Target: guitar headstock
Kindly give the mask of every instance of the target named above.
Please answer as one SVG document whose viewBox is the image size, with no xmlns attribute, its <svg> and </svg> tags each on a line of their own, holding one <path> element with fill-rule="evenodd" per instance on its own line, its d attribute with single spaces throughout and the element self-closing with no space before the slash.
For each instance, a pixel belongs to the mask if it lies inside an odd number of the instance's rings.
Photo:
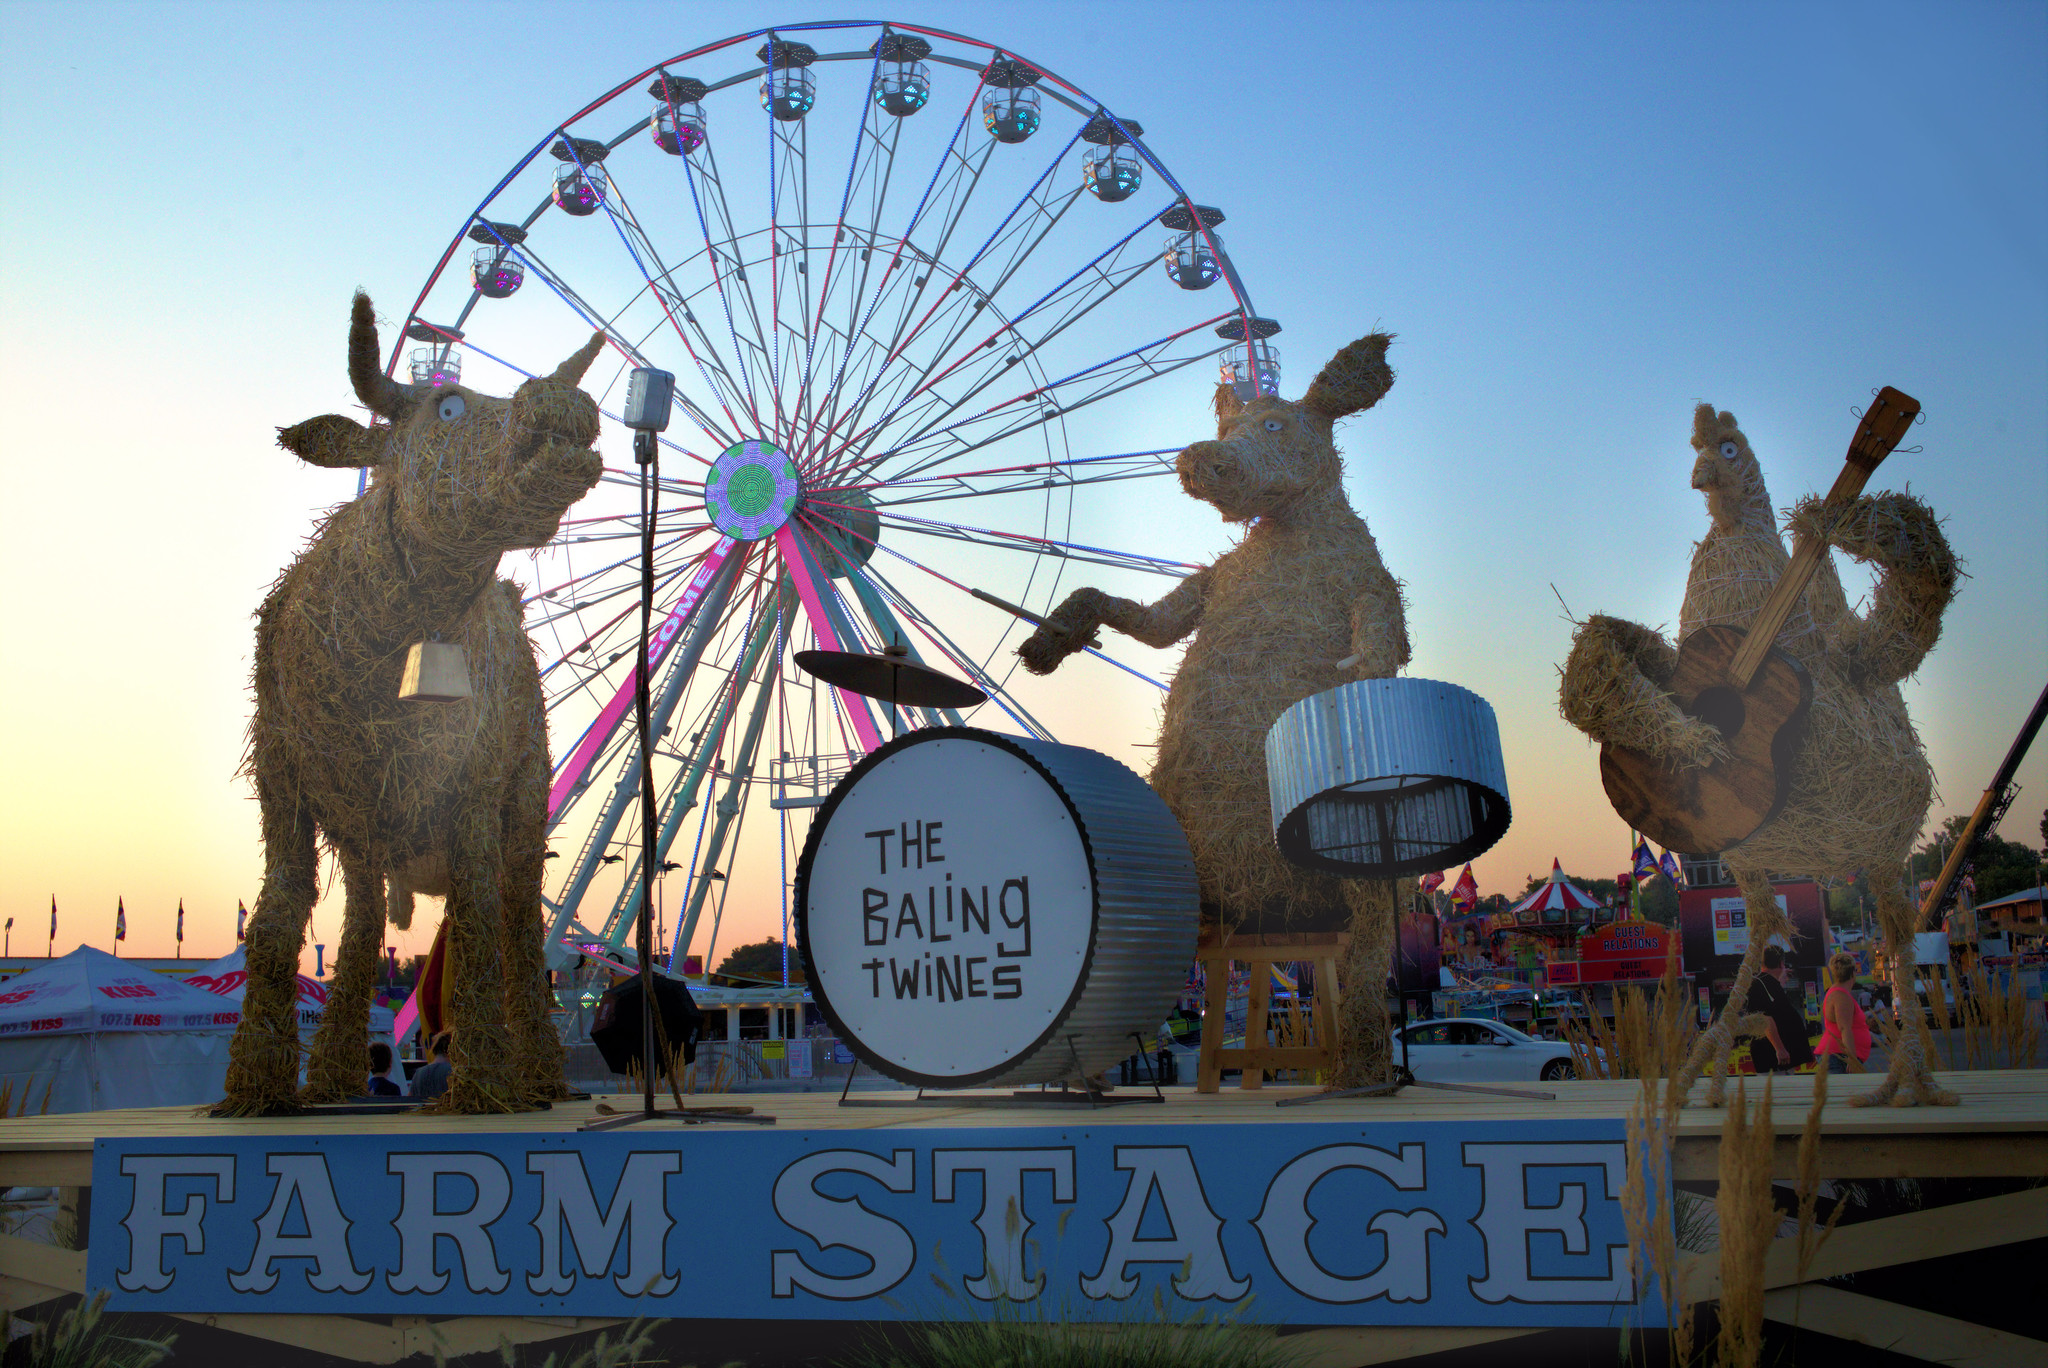
<svg viewBox="0 0 2048 1368">
<path fill-rule="evenodd" d="M 1863 416 L 1849 449 L 1847 461 L 1866 473 L 1874 470 L 1902 441 L 1920 413 L 1919 401 L 1887 385 L 1879 393 Z"/>
</svg>

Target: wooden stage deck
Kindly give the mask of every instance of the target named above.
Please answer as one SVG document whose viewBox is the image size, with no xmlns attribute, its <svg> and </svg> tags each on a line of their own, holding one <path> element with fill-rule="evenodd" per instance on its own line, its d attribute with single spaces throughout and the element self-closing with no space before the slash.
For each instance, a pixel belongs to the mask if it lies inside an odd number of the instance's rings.
<svg viewBox="0 0 2048 1368">
<path fill-rule="evenodd" d="M 1639 1089 L 1632 1082 L 1569 1082 L 1528 1087 L 1556 1094 L 1552 1101 L 1416 1088 L 1397 1095 L 1278 1108 L 1276 1101 L 1313 1095 L 1314 1089 L 1277 1087 L 1197 1096 L 1190 1088 L 1168 1088 L 1164 1104 L 1081 1106 L 840 1105 L 837 1093 L 759 1093 L 688 1096 L 689 1106 L 746 1105 L 786 1129 L 859 1130 L 911 1127 L 1012 1127 L 1089 1125 L 1258 1123 L 1279 1125 L 1340 1122 L 1354 1125 L 1403 1121 L 1495 1121 L 1541 1118 L 1623 1118 Z M 1960 1107 L 1854 1108 L 1848 1098 L 1877 1086 L 1876 1074 L 1833 1077 L 1822 1123 L 1822 1172 L 1829 1177 L 2021 1177 L 2048 1174 L 2048 1070 L 1944 1072 L 1937 1077 L 1963 1099 Z M 181 1107 L 0 1119 L 0 1186 L 88 1186 L 93 1142 L 102 1137 L 413 1133 L 498 1133 L 571 1130 L 595 1118 L 599 1104 L 637 1110 L 637 1095 L 557 1104 L 551 1111 L 505 1116 L 452 1117 L 406 1112 L 236 1120 L 213 1119 Z M 1724 1112 L 1695 1101 L 1679 1116 L 1674 1177 L 1711 1182 Z M 1812 1102 L 1812 1075 L 1776 1078 L 1772 1121 L 1779 1137 L 1778 1177 L 1795 1177 L 1793 1154 Z M 913 1092 L 861 1092 L 856 1102 L 910 1099 Z M 682 1127 L 681 1121 L 659 1121 L 642 1126 Z"/>
</svg>

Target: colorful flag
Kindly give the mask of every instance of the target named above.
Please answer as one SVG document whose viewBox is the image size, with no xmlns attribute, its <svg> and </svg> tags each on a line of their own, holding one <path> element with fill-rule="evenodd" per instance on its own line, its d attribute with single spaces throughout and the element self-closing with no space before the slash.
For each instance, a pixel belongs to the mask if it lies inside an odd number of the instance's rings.
<svg viewBox="0 0 2048 1368">
<path fill-rule="evenodd" d="M 118 942 L 125 941 L 127 930 L 124 901 L 117 897 L 117 919 L 114 939 Z"/>
<path fill-rule="evenodd" d="M 1660 870 L 1675 888 L 1685 887 L 1686 882 L 1680 862 L 1674 852 L 1667 849 L 1660 861 Z"/>
<path fill-rule="evenodd" d="M 1424 875 L 1420 881 L 1420 891 L 1426 895 L 1431 894 L 1443 884 L 1445 876 L 1441 871 Z"/>
<path fill-rule="evenodd" d="M 1632 873 L 1641 881 L 1646 881 L 1660 873 L 1659 866 L 1646 839 L 1640 838 L 1632 856 Z"/>
<path fill-rule="evenodd" d="M 181 945 L 184 938 L 183 931 L 185 911 L 183 907 L 181 898 L 178 905 L 176 925 L 176 941 Z"/>
<path fill-rule="evenodd" d="M 245 924 L 247 916 L 247 910 L 242 901 L 238 899 L 236 938 L 238 944 L 245 939 Z"/>
<path fill-rule="evenodd" d="M 1478 894 L 1476 881 L 1471 866 L 1468 862 L 1452 889 L 1451 898 L 1453 908 L 1464 914 L 1470 914 L 1476 907 Z"/>
</svg>

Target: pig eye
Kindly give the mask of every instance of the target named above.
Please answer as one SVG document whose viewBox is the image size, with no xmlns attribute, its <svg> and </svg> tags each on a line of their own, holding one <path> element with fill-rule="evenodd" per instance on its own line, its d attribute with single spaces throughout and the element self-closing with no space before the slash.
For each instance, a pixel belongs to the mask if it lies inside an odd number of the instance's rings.
<svg viewBox="0 0 2048 1368">
<path fill-rule="evenodd" d="M 1724 441 L 1719 445 L 1719 450 L 1724 459 L 1733 460 L 1739 455 L 1739 445 L 1732 441 Z"/>
<path fill-rule="evenodd" d="M 462 417 L 466 410 L 465 402 L 460 395 L 451 393 L 441 399 L 438 408 L 438 415 L 442 421 L 451 421 Z"/>
<path fill-rule="evenodd" d="M 1280 420 L 1276 418 L 1269 418 L 1264 421 L 1263 426 L 1266 431 L 1276 433 L 1282 431 L 1284 427 L 1284 423 Z"/>
</svg>

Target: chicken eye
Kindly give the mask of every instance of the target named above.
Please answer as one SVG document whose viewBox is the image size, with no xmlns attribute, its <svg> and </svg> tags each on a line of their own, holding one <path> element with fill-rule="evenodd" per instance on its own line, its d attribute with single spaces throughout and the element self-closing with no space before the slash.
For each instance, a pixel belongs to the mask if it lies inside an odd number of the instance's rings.
<svg viewBox="0 0 2048 1368">
<path fill-rule="evenodd" d="M 1266 431 L 1276 433 L 1282 431 L 1284 427 L 1284 423 L 1280 420 L 1275 418 L 1269 418 L 1264 421 L 1263 426 Z"/>
<path fill-rule="evenodd" d="M 1719 450 L 1724 459 L 1731 460 L 1735 459 L 1739 453 L 1739 445 L 1733 441 L 1724 441 L 1719 445 Z"/>
<path fill-rule="evenodd" d="M 438 408 L 438 415 L 442 421 L 451 421 L 462 417 L 466 410 L 465 402 L 459 394 L 448 394 L 441 399 Z"/>
</svg>

